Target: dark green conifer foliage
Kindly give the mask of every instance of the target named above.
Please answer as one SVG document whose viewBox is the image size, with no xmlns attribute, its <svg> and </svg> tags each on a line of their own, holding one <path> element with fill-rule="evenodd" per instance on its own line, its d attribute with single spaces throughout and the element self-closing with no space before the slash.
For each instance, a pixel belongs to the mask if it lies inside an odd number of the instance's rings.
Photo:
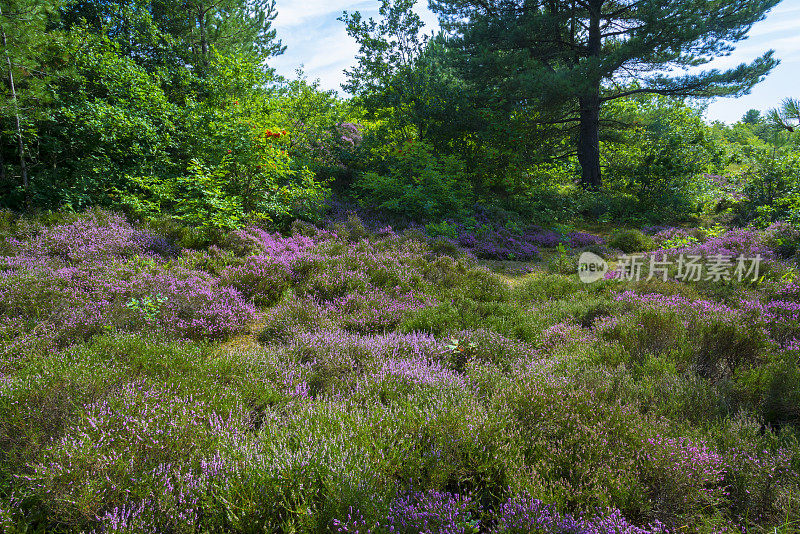
<svg viewBox="0 0 800 534">
<path fill-rule="evenodd" d="M 745 94 L 778 64 L 771 51 L 749 63 L 726 70 L 701 68 L 714 58 L 728 54 L 779 0 L 430 0 L 430 7 L 439 14 L 442 25 L 456 38 L 450 43 L 460 49 L 461 69 L 465 78 L 488 92 L 486 96 L 519 108 L 534 105 L 547 112 L 539 119 L 544 123 L 573 126 L 584 186 L 598 189 L 602 183 L 599 147 L 601 108 L 605 102 L 641 93 L 702 98 Z"/>
</svg>

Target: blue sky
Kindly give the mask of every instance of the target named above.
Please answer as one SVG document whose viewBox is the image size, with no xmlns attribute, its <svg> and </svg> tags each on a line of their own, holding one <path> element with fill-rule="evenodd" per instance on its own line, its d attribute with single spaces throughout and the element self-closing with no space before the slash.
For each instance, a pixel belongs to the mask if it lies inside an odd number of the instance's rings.
<svg viewBox="0 0 800 534">
<path fill-rule="evenodd" d="M 343 23 L 337 20 L 343 11 L 359 11 L 366 17 L 377 16 L 378 0 L 276 0 L 279 13 L 274 25 L 287 48 L 285 55 L 271 59 L 270 64 L 281 74 L 292 76 L 295 70 L 302 65 L 307 76 L 312 79 L 319 78 L 324 89 L 339 89 L 345 78 L 343 71 L 354 63 L 358 45 L 346 35 Z M 720 99 L 710 104 L 706 115 L 708 119 L 735 122 L 750 108 L 765 110 L 775 106 L 786 97 L 800 98 L 800 0 L 784 0 L 761 22 L 754 26 L 748 39 L 739 43 L 735 52 L 730 56 L 717 59 L 711 66 L 722 69 L 751 60 L 769 49 L 774 49 L 781 63 L 766 80 L 754 88 L 751 94 L 737 99 Z M 418 10 L 431 31 L 436 25 L 436 17 L 426 9 L 427 0 L 420 0 Z"/>
</svg>

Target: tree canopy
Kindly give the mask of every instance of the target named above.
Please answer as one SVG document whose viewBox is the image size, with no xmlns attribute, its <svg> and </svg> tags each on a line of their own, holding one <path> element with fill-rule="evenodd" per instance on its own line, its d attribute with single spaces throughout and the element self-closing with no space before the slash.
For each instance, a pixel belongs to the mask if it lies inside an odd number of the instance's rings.
<svg viewBox="0 0 800 534">
<path fill-rule="evenodd" d="M 622 0 L 545 0 L 430 0 L 431 8 L 439 14 L 443 26 L 453 37 L 449 43 L 459 51 L 460 70 L 467 81 L 486 90 L 487 97 L 502 101 L 513 110 L 534 104 L 546 111 L 537 121 L 547 124 L 564 124 L 573 127 L 584 185 L 595 189 L 601 185 L 599 134 L 602 104 L 621 98 L 644 93 L 681 97 L 704 98 L 745 94 L 778 63 L 770 50 L 754 61 L 726 70 L 701 68 L 716 57 L 727 54 L 779 0 Z"/>
</svg>

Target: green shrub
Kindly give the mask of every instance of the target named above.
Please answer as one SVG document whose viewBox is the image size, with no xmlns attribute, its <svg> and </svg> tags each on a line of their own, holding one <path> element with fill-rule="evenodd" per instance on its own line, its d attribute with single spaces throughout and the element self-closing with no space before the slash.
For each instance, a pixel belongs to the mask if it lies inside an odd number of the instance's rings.
<svg viewBox="0 0 800 534">
<path fill-rule="evenodd" d="M 432 238 L 441 237 L 453 240 L 458 237 L 457 227 L 453 224 L 447 221 L 443 221 L 439 222 L 433 222 L 425 225 L 425 229 L 428 235 Z"/>
<path fill-rule="evenodd" d="M 292 296 L 288 298 L 273 309 L 267 314 L 264 325 L 257 337 L 259 342 L 263 344 L 288 343 L 296 334 L 303 332 L 310 332 L 333 327 L 333 323 L 313 301 Z"/>
<path fill-rule="evenodd" d="M 661 309 L 646 308 L 638 310 L 624 318 L 621 322 L 619 332 L 619 340 L 631 356 L 635 362 L 642 362 L 651 357 L 656 357 L 673 353 L 679 362 L 685 363 L 688 339 L 688 333 L 684 318 L 674 311 Z"/>
<path fill-rule="evenodd" d="M 702 325 L 697 333 L 696 358 L 696 370 L 703 377 L 710 380 L 719 380 L 732 377 L 742 367 L 747 367 L 758 364 L 762 359 L 766 345 L 763 333 L 757 328 L 752 328 L 720 321 L 713 321 Z"/>
<path fill-rule="evenodd" d="M 343 222 L 335 223 L 332 228 L 335 234 L 341 239 L 352 242 L 357 242 L 369 237 L 370 233 L 366 228 L 363 223 L 355 212 L 351 211 L 347 213 L 347 220 Z"/>
<path fill-rule="evenodd" d="M 410 140 L 388 157 L 385 162 L 388 172 L 365 172 L 356 180 L 355 187 L 360 193 L 360 197 L 365 204 L 416 220 L 441 220 L 447 217 L 457 217 L 463 213 L 470 197 L 469 184 L 465 164 L 454 155 L 440 155 L 435 153 L 432 147 L 422 142 Z"/>
<path fill-rule="evenodd" d="M 521 303 L 541 302 L 551 300 L 560 300 L 585 297 L 591 295 L 608 295 L 610 288 L 614 287 L 614 282 L 603 281 L 592 284 L 586 284 L 580 281 L 576 275 L 569 276 L 560 274 L 544 273 L 536 273 L 527 277 L 517 286 L 512 291 L 513 298 Z M 574 269 L 577 271 L 577 261 Z"/>
<path fill-rule="evenodd" d="M 762 366 L 750 367 L 738 373 L 736 380 L 740 393 L 746 401 L 760 412 L 766 423 L 777 428 L 789 425 L 796 425 L 800 423 L 800 369 L 790 357 L 776 359 Z"/>
<path fill-rule="evenodd" d="M 558 244 L 555 254 L 548 259 L 547 266 L 549 271 L 559 274 L 566 275 L 577 273 L 579 260 L 578 254 L 568 253 L 566 247 L 562 244 Z"/>
<path fill-rule="evenodd" d="M 511 304 L 502 302 L 483 302 L 467 299 L 454 299 L 450 301 L 407 313 L 397 329 L 402 332 L 427 332 L 439 336 L 449 335 L 455 332 L 478 328 L 484 328 L 512 338 L 528 342 L 533 341 L 538 337 L 539 333 L 523 311 Z"/>
<path fill-rule="evenodd" d="M 430 240 L 428 243 L 430 250 L 437 255 L 444 255 L 454 257 L 459 257 L 464 255 L 455 242 L 450 239 L 443 237 L 438 237 Z"/>
<path fill-rule="evenodd" d="M 655 245 L 650 237 L 635 229 L 618 230 L 613 233 L 608 242 L 609 246 L 620 250 L 626 253 L 643 252 L 648 251 L 653 249 Z"/>
</svg>

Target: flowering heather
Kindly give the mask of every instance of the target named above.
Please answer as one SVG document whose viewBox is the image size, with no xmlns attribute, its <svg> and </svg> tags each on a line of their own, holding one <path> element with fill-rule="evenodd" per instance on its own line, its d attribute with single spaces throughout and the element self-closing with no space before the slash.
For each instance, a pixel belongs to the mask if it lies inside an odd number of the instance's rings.
<svg viewBox="0 0 800 534">
<path fill-rule="evenodd" d="M 651 293 L 641 294 L 628 290 L 615 293 L 613 298 L 617 301 L 660 309 L 674 309 L 692 312 L 700 317 L 711 318 L 733 322 L 741 320 L 742 316 L 740 311 L 725 304 L 712 300 L 692 299 L 679 295 L 665 295 L 658 293 Z"/>
<path fill-rule="evenodd" d="M 573 248 L 582 248 L 592 246 L 600 246 L 605 244 L 606 240 L 602 237 L 584 232 L 576 232 L 578 231 L 567 234 L 567 238 L 569 239 L 569 245 Z"/>
<path fill-rule="evenodd" d="M 552 350 L 570 345 L 576 343 L 590 343 L 596 340 L 596 337 L 592 331 L 583 328 L 579 325 L 569 322 L 562 322 L 553 325 L 544 330 L 540 344 L 541 348 L 547 350 Z"/>
<path fill-rule="evenodd" d="M 581 248 L 604 245 L 606 241 L 602 237 L 584 232 L 574 231 L 566 234 L 533 226 L 521 231 L 514 231 L 504 228 L 496 229 L 489 225 L 470 230 L 459 228 L 457 241 L 461 246 L 470 250 L 479 258 L 487 259 L 528 261 L 537 259 L 541 248 L 554 248 L 562 244 L 574 248 Z"/>
<path fill-rule="evenodd" d="M 319 240 L 329 236 L 323 232 L 316 238 L 299 235 L 285 237 L 277 233 L 272 233 L 256 227 L 249 227 L 233 232 L 226 243 L 228 247 L 242 254 L 259 254 L 282 261 L 288 262 L 300 256 L 301 252 L 316 246 Z"/>
<path fill-rule="evenodd" d="M 681 248 L 689 245 L 698 243 L 699 239 L 691 232 L 685 229 L 679 228 L 668 228 L 654 233 L 653 236 L 653 241 L 661 248 L 669 249 L 672 248 Z"/>
<path fill-rule="evenodd" d="M 60 260 L 71 264 L 95 260 L 123 259 L 139 254 L 158 252 L 174 253 L 174 249 L 166 241 L 146 232 L 137 231 L 121 217 L 103 212 L 90 212 L 74 222 L 50 228 L 43 228 L 40 233 L 30 240 L 16 241 L 17 255 L 22 258 Z"/>
<path fill-rule="evenodd" d="M 653 534 L 666 534 L 667 530 L 660 524 L 652 525 L 646 528 L 640 528 L 631 524 L 624 518 L 619 510 L 612 510 L 603 515 L 586 518 L 577 518 L 570 515 L 557 512 L 554 507 L 545 504 L 527 495 L 521 495 L 511 498 L 505 503 L 501 505 L 497 513 L 497 522 L 490 532 L 494 534 Z"/>
<path fill-rule="evenodd" d="M 0 274 L 0 313 L 4 318 L 0 323 L 17 325 L 12 337 L 24 338 L 35 330 L 57 344 L 68 344 L 108 330 L 132 331 L 150 329 L 178 338 L 223 338 L 240 331 L 254 318 L 255 310 L 236 289 L 220 285 L 217 279 L 207 273 L 182 267 L 153 254 L 155 249 L 172 254 L 172 250 L 156 236 L 137 231 L 118 216 L 92 211 L 73 222 L 41 230 L 34 238 L 17 243 L 18 256 L 2 259 L 7 269 Z"/>
<path fill-rule="evenodd" d="M 137 266 L 121 264 L 84 263 L 79 267 L 66 267 L 57 269 L 37 268 L 4 274 L 0 279 L 0 298 L 5 304 L 3 311 L 5 316 L 24 321 L 43 321 L 52 325 L 50 330 L 63 342 L 84 338 L 108 328 L 131 331 L 143 328 L 154 329 L 172 336 L 187 338 L 221 338 L 242 330 L 253 319 L 255 311 L 236 290 L 228 287 L 221 287 L 215 279 L 206 273 L 188 270 L 175 266 L 168 268 L 157 267 L 141 269 Z"/>
<path fill-rule="evenodd" d="M 650 467 L 646 476 L 657 498 L 668 497 L 671 502 L 682 501 L 686 504 L 701 505 L 708 503 L 718 503 L 724 498 L 723 483 L 726 465 L 725 460 L 719 453 L 709 448 L 707 444 L 686 438 L 672 438 L 658 436 L 647 440 L 643 447 L 646 462 Z"/>
<path fill-rule="evenodd" d="M 298 334 L 286 347 L 287 352 L 296 354 L 306 359 L 312 358 L 316 359 L 325 356 L 338 359 L 351 357 L 346 355 L 364 355 L 375 361 L 387 361 L 393 359 L 406 359 L 427 360 L 440 358 L 444 351 L 443 345 L 434 337 L 424 333 L 402 334 L 392 333 L 377 335 L 362 335 L 336 330 L 327 330 L 318 332 Z"/>
<path fill-rule="evenodd" d="M 511 260 L 526 261 L 532 260 L 538 257 L 539 253 L 539 248 L 531 243 L 512 237 L 482 241 L 480 241 L 473 247 L 473 252 L 478 258 L 485 259 Z"/>
<path fill-rule="evenodd" d="M 614 300 L 627 303 L 635 307 L 644 307 L 652 309 L 666 309 L 675 310 L 682 314 L 687 322 L 695 321 L 701 324 L 712 322 L 720 322 L 732 325 L 748 325 L 754 332 L 763 331 L 765 335 L 780 346 L 784 346 L 800 334 L 800 303 L 790 300 L 763 300 L 741 298 L 735 299 L 728 303 L 705 299 L 691 299 L 680 295 L 640 294 L 630 290 L 614 293 Z"/>
<path fill-rule="evenodd" d="M 475 230 L 460 229 L 458 239 L 460 245 L 472 251 L 478 258 L 487 259 L 528 261 L 538 258 L 540 247 L 547 247 L 554 246 L 563 241 L 563 236 L 555 232 L 546 231 L 536 227 L 522 233 L 516 233 L 506 229 L 494 229 L 490 227 L 480 227 Z"/>
<path fill-rule="evenodd" d="M 400 534 L 451 534 L 465 534 L 474 530 L 478 525 L 478 521 L 472 521 L 470 511 L 474 506 L 472 500 L 468 497 L 442 492 L 430 491 L 425 493 L 415 492 L 398 497 L 392 504 L 387 519 L 387 525 L 390 531 Z"/>
<path fill-rule="evenodd" d="M 428 295 L 410 292 L 393 296 L 379 290 L 368 290 L 363 293 L 351 293 L 339 298 L 327 301 L 322 307 L 322 311 L 326 313 L 346 330 L 366 334 L 380 333 L 394 330 L 399 324 L 406 313 L 434 305 L 437 301 Z"/>
<path fill-rule="evenodd" d="M 243 426 L 240 413 L 218 413 L 200 399 L 139 382 L 125 384 L 113 397 L 102 399 L 83 407 L 83 417 L 77 421 L 59 438 L 46 445 L 42 453 L 42 461 L 31 466 L 32 474 L 19 477 L 31 488 L 47 493 L 58 488 L 71 502 L 78 502 L 83 488 L 96 471 L 106 474 L 101 485 L 94 487 L 89 501 L 81 504 L 86 507 L 101 507 L 125 498 L 126 488 L 117 486 L 130 476 L 130 483 L 154 482 L 157 496 L 178 499 L 164 512 L 175 511 L 176 518 L 163 517 L 158 520 L 167 523 L 196 522 L 200 494 L 208 488 L 196 476 L 207 477 L 212 465 L 201 456 L 225 440 L 231 440 Z M 104 520 L 120 525 L 133 520 L 145 510 L 123 506 L 99 516 Z M 189 468 L 192 459 L 199 464 L 199 471 Z M 151 502 L 147 512 L 152 514 L 155 503 Z M 176 475 L 184 479 L 179 484 Z M 184 460 L 191 461 L 179 467 Z"/>
<path fill-rule="evenodd" d="M 660 280 L 628 284 L 581 284 L 572 267 L 558 275 L 558 265 L 529 264 L 537 273 L 516 281 L 492 272 L 448 241 L 430 241 L 419 228 L 398 235 L 378 218 L 363 223 L 351 215 L 324 231 L 308 223 L 294 223 L 289 237 L 251 226 L 230 234 L 214 248 L 177 252 L 169 242 L 114 215 L 93 211 L 51 227 L 17 223 L 5 233 L 0 268 L 0 531 L 64 531 L 102 534 L 232 532 L 644 534 L 674 532 L 771 532 L 800 521 L 800 451 L 793 436 L 800 418 L 800 287 L 789 262 L 769 260 L 762 283 L 683 284 Z M 587 233 L 563 233 L 532 227 L 510 231 L 486 216 L 472 233 L 450 222 L 428 224 L 427 231 L 499 259 L 534 257 L 534 250 L 556 246 L 603 248 L 603 240 Z M 702 242 L 693 233 L 672 229 L 656 234 L 662 248 L 743 253 L 774 250 L 794 229 L 779 224 L 766 231 L 734 230 Z"/>
<path fill-rule="evenodd" d="M 445 492 L 429 491 L 427 492 L 412 492 L 400 495 L 391 502 L 387 519 L 369 528 L 361 513 L 352 509 L 347 520 L 334 520 L 333 525 L 337 532 L 352 534 L 362 534 L 385 531 L 400 534 L 465 534 L 475 532 L 480 522 L 471 518 L 476 506 L 470 498 Z"/>
<path fill-rule="evenodd" d="M 719 236 L 710 238 L 704 242 L 680 244 L 677 248 L 662 248 L 651 253 L 659 257 L 664 253 L 672 254 L 697 255 L 707 258 L 720 255 L 724 256 L 737 257 L 741 255 L 752 259 L 758 255 L 765 259 L 774 257 L 773 251 L 766 243 L 763 233 L 756 230 L 739 228 L 730 230 Z M 673 231 L 661 237 L 671 236 L 675 237 L 683 234 L 679 231 Z M 668 241 L 662 241 L 662 245 Z"/>
<path fill-rule="evenodd" d="M 467 386 L 466 381 L 456 373 L 439 363 L 423 359 L 391 359 L 380 363 L 379 369 L 367 377 L 368 381 L 379 384 L 385 381 L 398 380 L 418 386 L 435 386 L 440 388 L 449 387 L 463 389 Z"/>
<path fill-rule="evenodd" d="M 654 236 L 658 234 L 663 232 L 667 232 L 675 228 L 674 227 L 661 225 L 654 225 L 650 226 L 642 227 L 642 232 L 647 235 Z"/>
<path fill-rule="evenodd" d="M 475 532 L 480 528 L 481 507 L 468 496 L 436 491 L 403 493 L 392 501 L 386 520 L 370 526 L 359 511 L 351 509 L 346 520 L 334 520 L 333 525 L 340 533 L 359 534 L 387 531 L 402 534 L 465 534 Z M 577 517 L 557 512 L 555 508 L 527 495 L 520 495 L 511 498 L 496 510 L 486 514 L 493 519 L 489 532 L 493 534 L 667 534 L 667 529 L 658 523 L 645 528 L 636 527 L 627 521 L 618 510 L 610 510 L 604 514 L 590 517 Z"/>
<path fill-rule="evenodd" d="M 291 277 L 291 272 L 287 261 L 269 256 L 249 256 L 243 261 L 224 268 L 220 275 L 220 285 L 234 287 L 244 297 L 251 300 L 260 305 L 269 305 L 279 300 L 290 285 Z"/>
</svg>

